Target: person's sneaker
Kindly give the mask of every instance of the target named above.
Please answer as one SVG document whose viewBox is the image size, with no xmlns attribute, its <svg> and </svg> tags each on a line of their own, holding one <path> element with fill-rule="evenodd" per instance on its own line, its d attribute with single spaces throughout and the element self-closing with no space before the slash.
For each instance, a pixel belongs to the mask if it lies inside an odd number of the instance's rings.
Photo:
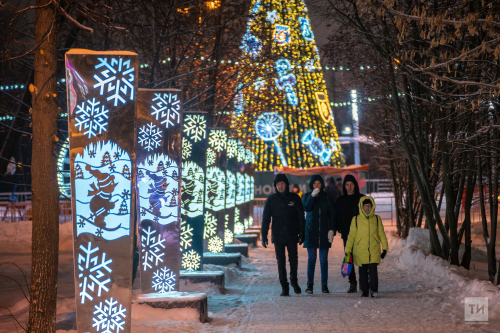
<svg viewBox="0 0 500 333">
<path fill-rule="evenodd" d="M 350 282 L 350 286 L 347 292 L 348 293 L 357 293 L 357 283 L 355 282 Z"/>
<path fill-rule="evenodd" d="M 294 283 L 290 283 L 290 284 L 294 290 L 295 293 L 297 294 L 301 294 L 301 289 L 297 282 L 292 282 Z"/>
<path fill-rule="evenodd" d="M 371 292 L 371 297 L 374 298 L 378 296 L 378 293 L 376 292 Z"/>
<path fill-rule="evenodd" d="M 361 295 L 361 297 L 369 297 L 369 293 L 367 292 L 365 293 L 364 291 Z"/>
<path fill-rule="evenodd" d="M 322 293 L 329 293 L 329 289 L 328 289 L 327 285 L 323 285 L 322 288 Z"/>
<path fill-rule="evenodd" d="M 309 294 L 313 294 L 313 286 L 312 284 L 308 284 L 306 289 L 305 292 Z"/>
</svg>

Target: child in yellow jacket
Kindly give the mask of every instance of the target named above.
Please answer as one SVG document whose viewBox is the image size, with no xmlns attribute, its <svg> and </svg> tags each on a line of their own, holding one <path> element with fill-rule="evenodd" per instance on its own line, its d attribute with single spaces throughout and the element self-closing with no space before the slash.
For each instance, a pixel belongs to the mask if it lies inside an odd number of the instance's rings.
<svg viewBox="0 0 500 333">
<path fill-rule="evenodd" d="M 378 279 L 377 266 L 386 255 L 388 248 L 388 243 L 380 216 L 375 215 L 375 203 L 373 198 L 369 196 L 363 196 L 359 202 L 359 215 L 355 216 L 351 222 L 350 230 L 346 244 L 345 251 L 347 257 L 352 251 L 354 264 L 359 267 L 359 282 L 362 293 L 361 297 L 368 297 L 371 289 L 371 297 L 376 297 L 378 293 Z M 381 245 L 383 250 L 381 253 Z"/>
</svg>

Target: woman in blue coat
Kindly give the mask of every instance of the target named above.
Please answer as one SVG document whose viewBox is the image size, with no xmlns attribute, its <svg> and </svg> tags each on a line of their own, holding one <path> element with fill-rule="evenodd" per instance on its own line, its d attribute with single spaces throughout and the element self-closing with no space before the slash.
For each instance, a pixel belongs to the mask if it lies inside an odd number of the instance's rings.
<svg viewBox="0 0 500 333">
<path fill-rule="evenodd" d="M 333 241 L 335 226 L 333 208 L 325 190 L 325 184 L 323 179 L 320 175 L 316 175 L 311 178 L 309 186 L 312 191 L 305 194 L 302 198 L 305 212 L 307 212 L 306 219 L 304 248 L 307 248 L 308 254 L 308 279 L 306 293 L 313 294 L 314 275 L 318 249 L 320 259 L 321 275 L 322 293 L 330 293 L 327 286 L 328 274 L 328 253 Z"/>
</svg>

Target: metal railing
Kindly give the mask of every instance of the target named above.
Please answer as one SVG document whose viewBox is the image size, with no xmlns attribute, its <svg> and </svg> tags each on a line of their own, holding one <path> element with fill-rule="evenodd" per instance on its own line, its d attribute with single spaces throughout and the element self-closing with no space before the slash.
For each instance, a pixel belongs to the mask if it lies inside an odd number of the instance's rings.
<svg viewBox="0 0 500 333">
<path fill-rule="evenodd" d="M 0 202 L 0 222 L 10 222 L 27 221 L 32 220 L 32 206 L 31 202 Z M 64 223 L 72 220 L 71 203 L 70 201 L 60 201 L 59 204 L 60 213 L 59 214 L 59 223 Z"/>
</svg>

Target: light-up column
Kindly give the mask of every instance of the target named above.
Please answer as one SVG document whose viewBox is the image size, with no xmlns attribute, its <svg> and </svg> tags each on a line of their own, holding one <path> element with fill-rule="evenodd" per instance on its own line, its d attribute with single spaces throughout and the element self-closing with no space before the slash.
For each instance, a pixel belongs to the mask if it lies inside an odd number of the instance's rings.
<svg viewBox="0 0 500 333">
<path fill-rule="evenodd" d="M 351 90 L 351 103 L 352 109 L 353 125 L 354 147 L 354 157 L 355 161 L 354 164 L 356 165 L 360 165 L 360 159 L 359 140 L 358 142 L 359 134 L 359 117 L 358 113 L 357 96 L 357 91 L 355 90 Z"/>
<path fill-rule="evenodd" d="M 226 182 L 226 213 L 225 218 L 226 222 L 225 229 L 225 244 L 232 244 L 233 242 L 235 221 L 236 191 L 236 172 L 238 167 L 237 162 L 237 150 L 238 148 L 236 139 L 229 139 L 227 146 L 227 159 Z"/>
<path fill-rule="evenodd" d="M 136 113 L 138 61 L 138 55 L 131 52 L 98 52 L 77 49 L 67 52 L 65 60 L 68 116 L 72 205 L 77 332 L 131 332 L 131 312 L 132 260 L 134 216 L 131 212 L 135 198 L 134 184 L 135 158 L 134 122 Z"/>
<path fill-rule="evenodd" d="M 245 158 L 245 199 L 247 202 L 247 218 L 246 216 L 248 227 L 252 226 L 254 221 L 253 217 L 254 205 L 254 184 L 255 166 L 254 161 L 255 163 L 255 156 L 252 150 L 247 148 Z"/>
<path fill-rule="evenodd" d="M 182 260 L 181 264 L 183 269 L 191 271 L 198 271 L 203 269 L 203 244 L 204 222 L 204 198 L 206 163 L 206 154 L 208 142 L 207 123 L 207 112 L 184 112 L 182 140 L 182 196 L 181 194 L 182 201 L 181 212 L 182 216 L 181 229 L 181 242 Z"/>
<path fill-rule="evenodd" d="M 138 93 L 138 105 L 136 127 L 137 142 L 136 146 L 137 184 L 136 188 L 138 193 L 137 210 L 139 252 L 140 260 L 139 269 L 141 273 L 141 290 L 143 294 L 158 292 L 163 293 L 171 291 L 178 291 L 178 287 L 180 264 L 180 202 L 181 168 L 181 139 L 182 111 L 181 90 L 163 90 L 140 89 Z"/>
<path fill-rule="evenodd" d="M 244 168 L 244 164 L 246 153 L 245 147 L 238 141 L 237 160 L 236 183 L 236 204 L 234 218 L 234 235 L 242 235 L 245 229 L 244 223 L 245 203 L 245 183 Z"/>
<path fill-rule="evenodd" d="M 227 142 L 227 133 L 225 129 L 209 129 L 208 147 L 206 153 L 206 162 L 207 168 L 206 172 L 205 193 L 205 209 L 204 216 L 205 220 L 204 233 L 204 250 L 213 253 L 219 253 L 224 251 L 225 213 L 226 179 L 226 171 L 227 160 L 226 156 Z"/>
</svg>

